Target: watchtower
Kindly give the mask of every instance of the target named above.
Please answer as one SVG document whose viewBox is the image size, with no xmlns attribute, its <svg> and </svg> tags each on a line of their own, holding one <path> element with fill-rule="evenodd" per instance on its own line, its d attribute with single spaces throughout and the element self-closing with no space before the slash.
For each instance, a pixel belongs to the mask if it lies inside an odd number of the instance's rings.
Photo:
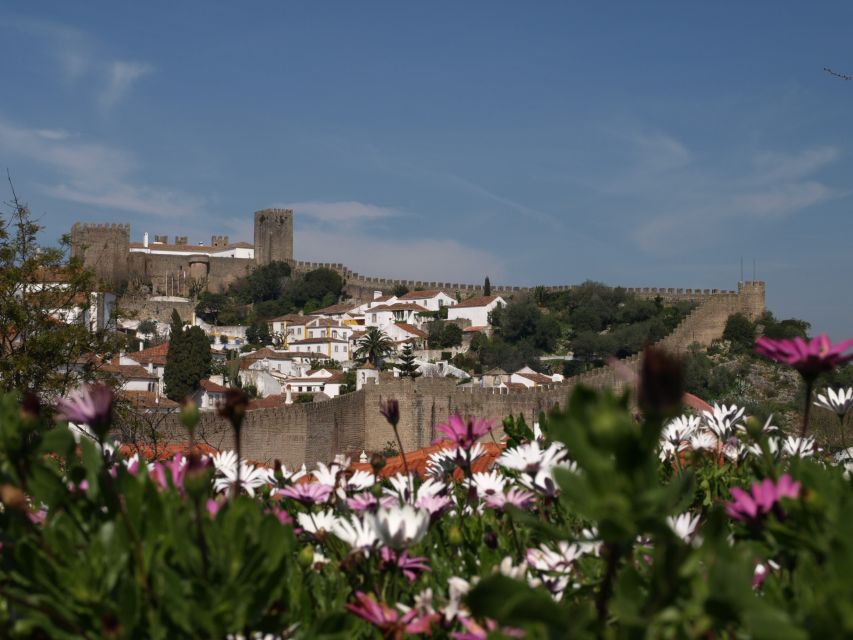
<svg viewBox="0 0 853 640">
<path fill-rule="evenodd" d="M 78 222 L 71 227 L 71 249 L 72 257 L 81 259 L 85 267 L 92 270 L 100 286 L 115 289 L 128 280 L 128 264 L 130 224 L 91 224 Z"/>
<path fill-rule="evenodd" d="M 765 302 L 765 281 L 743 281 L 738 283 L 738 294 L 742 311 L 746 316 L 753 320 L 757 320 L 766 311 Z"/>
<path fill-rule="evenodd" d="M 254 227 L 255 262 L 259 266 L 265 265 L 275 261 L 293 262 L 293 211 L 289 209 L 265 209 L 255 212 Z"/>
</svg>

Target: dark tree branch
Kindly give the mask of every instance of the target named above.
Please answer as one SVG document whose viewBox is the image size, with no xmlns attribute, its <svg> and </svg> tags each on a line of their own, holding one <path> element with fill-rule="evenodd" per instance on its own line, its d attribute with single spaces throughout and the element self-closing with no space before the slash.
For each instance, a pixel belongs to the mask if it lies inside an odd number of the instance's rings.
<svg viewBox="0 0 853 640">
<path fill-rule="evenodd" d="M 843 80 L 848 81 L 853 80 L 853 75 L 846 74 L 837 72 L 827 67 L 824 67 L 824 71 L 830 75 Z"/>
</svg>

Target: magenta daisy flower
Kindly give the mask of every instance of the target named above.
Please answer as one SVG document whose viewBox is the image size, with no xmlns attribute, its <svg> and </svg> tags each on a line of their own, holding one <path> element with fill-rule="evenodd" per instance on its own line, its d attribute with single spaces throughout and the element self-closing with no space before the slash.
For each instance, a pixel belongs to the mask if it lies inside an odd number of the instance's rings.
<svg viewBox="0 0 853 640">
<path fill-rule="evenodd" d="M 334 487 L 318 483 L 302 483 L 283 488 L 279 491 L 279 495 L 296 500 L 304 504 L 309 504 L 322 503 L 327 501 Z"/>
<path fill-rule="evenodd" d="M 479 438 L 489 433 L 495 420 L 476 420 L 470 417 L 467 421 L 463 420 L 458 413 L 454 413 L 450 417 L 447 423 L 440 424 L 436 426 L 437 431 L 443 434 L 445 438 L 438 438 L 435 443 L 445 440 L 449 440 L 465 450 L 469 450 Z"/>
<path fill-rule="evenodd" d="M 112 422 L 113 392 L 111 388 L 105 385 L 84 385 L 75 390 L 66 398 L 59 399 L 57 403 L 58 417 L 63 420 L 79 425 L 84 424 L 91 428 L 99 438 L 103 438 Z"/>
<path fill-rule="evenodd" d="M 766 514 L 772 511 L 781 498 L 795 499 L 800 495 L 801 483 L 793 481 L 790 475 L 785 474 L 775 483 L 769 479 L 753 484 L 749 493 L 737 487 L 731 489 L 733 501 L 726 504 L 726 512 L 731 518 L 748 523 L 757 523 Z"/>
<path fill-rule="evenodd" d="M 812 380 L 822 373 L 827 372 L 853 359 L 853 353 L 847 353 L 853 346 L 853 339 L 846 340 L 833 345 L 827 335 L 824 333 L 808 341 L 798 337 L 791 339 L 772 339 L 760 336 L 756 341 L 756 352 L 773 360 L 787 364 L 798 370 L 802 376 L 808 380 Z"/>
</svg>

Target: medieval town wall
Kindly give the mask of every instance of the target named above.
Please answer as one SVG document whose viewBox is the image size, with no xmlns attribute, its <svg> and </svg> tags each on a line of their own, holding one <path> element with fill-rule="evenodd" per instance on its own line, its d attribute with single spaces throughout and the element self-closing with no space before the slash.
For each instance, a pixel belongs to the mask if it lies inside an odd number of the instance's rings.
<svg viewBox="0 0 853 640">
<path fill-rule="evenodd" d="M 582 384 L 595 388 L 622 389 L 631 383 L 631 374 L 639 372 L 640 354 L 621 360 L 619 367 L 608 366 L 592 370 L 556 383 L 528 389 L 508 389 L 459 387 L 455 379 L 445 378 L 396 379 L 367 384 L 359 391 L 326 401 L 248 412 L 243 428 L 243 455 L 252 460 L 269 463 L 277 458 L 289 466 L 331 461 L 340 452 L 356 457 L 361 451 L 381 451 L 395 436 L 379 410 L 381 401 L 393 399 L 400 403 L 399 429 L 404 449 L 412 450 L 427 446 L 436 439 L 435 425 L 446 421 L 454 411 L 466 416 L 499 420 L 508 415 L 522 415 L 531 425 L 541 413 L 558 405 L 563 406 L 575 385 Z M 712 294 L 698 305 L 658 346 L 674 352 L 685 352 L 694 342 L 706 347 L 721 336 L 729 314 L 740 312 L 756 318 L 764 311 L 764 282 L 748 282 L 740 284 L 739 293 Z M 233 448 L 234 443 L 230 428 L 223 419 L 209 413 L 204 415 L 199 427 L 200 436 L 215 448 Z M 167 433 L 181 441 L 187 438 L 176 415 L 167 418 Z"/>
</svg>

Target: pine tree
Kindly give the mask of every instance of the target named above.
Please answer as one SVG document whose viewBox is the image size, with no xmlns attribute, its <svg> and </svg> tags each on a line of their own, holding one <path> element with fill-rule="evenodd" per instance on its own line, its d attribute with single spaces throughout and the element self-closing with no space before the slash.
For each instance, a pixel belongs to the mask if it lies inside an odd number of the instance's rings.
<svg viewBox="0 0 853 640">
<path fill-rule="evenodd" d="M 488 276 L 486 276 L 484 283 L 484 296 L 490 296 L 491 294 L 491 287 L 490 280 Z"/>
<path fill-rule="evenodd" d="M 210 374 L 211 364 L 210 344 L 208 339 L 201 327 L 192 327 L 188 329 L 184 329 L 182 320 L 176 310 L 173 310 L 170 329 L 170 341 L 164 373 L 164 380 L 167 397 L 175 401 L 181 401 L 199 388 L 199 382 Z"/>
<path fill-rule="evenodd" d="M 409 377 L 413 379 L 423 375 L 418 369 L 418 366 L 415 362 L 415 357 L 413 351 L 413 346 L 411 342 L 407 342 L 404 346 L 400 357 L 401 362 L 398 367 L 400 371 L 400 377 Z"/>
</svg>

